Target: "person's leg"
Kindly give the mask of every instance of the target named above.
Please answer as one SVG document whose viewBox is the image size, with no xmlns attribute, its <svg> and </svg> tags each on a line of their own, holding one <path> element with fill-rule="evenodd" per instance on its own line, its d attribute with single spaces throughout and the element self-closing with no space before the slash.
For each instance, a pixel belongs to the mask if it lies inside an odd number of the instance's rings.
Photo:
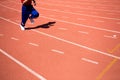
<svg viewBox="0 0 120 80">
<path fill-rule="evenodd" d="M 32 24 L 33 22 L 34 24 L 34 20 L 32 20 L 36 18 L 39 17 L 39 14 L 37 10 L 35 10 L 32 6 L 31 14 L 29 18 Z"/>
<path fill-rule="evenodd" d="M 28 11 L 26 6 L 23 5 L 22 8 L 22 18 L 21 25 L 24 26 L 25 26 L 26 22 L 29 17 L 30 12 Z"/>
</svg>

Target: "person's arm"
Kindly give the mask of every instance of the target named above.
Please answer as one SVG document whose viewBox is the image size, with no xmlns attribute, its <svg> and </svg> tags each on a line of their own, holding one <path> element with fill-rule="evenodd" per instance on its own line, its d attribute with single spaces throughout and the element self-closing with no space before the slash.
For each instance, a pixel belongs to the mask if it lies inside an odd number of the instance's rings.
<svg viewBox="0 0 120 80">
<path fill-rule="evenodd" d="M 23 4 L 27 3 L 28 0 L 24 0 L 23 3 Z"/>
</svg>

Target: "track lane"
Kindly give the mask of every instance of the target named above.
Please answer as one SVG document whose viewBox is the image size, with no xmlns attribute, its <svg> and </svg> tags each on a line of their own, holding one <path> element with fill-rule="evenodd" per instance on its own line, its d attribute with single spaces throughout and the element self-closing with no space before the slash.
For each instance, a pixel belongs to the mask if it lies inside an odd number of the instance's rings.
<svg viewBox="0 0 120 80">
<path fill-rule="evenodd" d="M 69 66 L 71 64 L 71 62 L 69 64 L 67 64 L 67 61 L 72 60 L 72 59 L 78 59 L 75 54 L 75 57 L 70 58 L 70 57 L 67 58 L 65 63 L 66 63 L 66 66 Z M 49 77 L 49 79 L 53 80 L 53 79 L 59 79 L 59 78 Z M 66 68 L 68 71 L 72 72 L 70 69 L 72 68 L 70 68 L 68 69 L 68 68 Z M 66 79 L 69 79 L 69 76 L 66 75 Z M 87 78 L 84 78 L 84 75 L 83 75 L 83 78 L 82 77 L 80 79 L 82 78 L 82 79 L 86 79 L 87 80 Z M 89 70 L 90 72 L 92 71 L 91 69 L 88 69 L 86 71 L 88 71 Z M 78 65 L 77 63 L 75 64 L 75 66 L 72 67 L 75 67 L 76 65 Z M 88 75 L 93 76 L 93 75 L 90 75 L 90 73 L 88 73 Z M 63 74 L 61 76 L 62 76 L 62 80 L 64 76 L 63 76 Z M 71 78 L 74 78 L 75 76 L 72 76 Z M 78 69 L 79 66 L 75 68 Z M 78 60 L 75 60 L 76 63 Z M 83 72 L 81 75 L 84 74 Z M 48 30 L 46 30 L 46 33 Z M 23 43 L 25 40 L 23 40 Z M 49 40 L 50 42 L 53 42 Z M 70 49 L 73 49 L 73 48 L 70 48 Z M 72 56 L 74 52 L 72 53 Z M 91 52 L 88 52 L 88 54 Z M 64 72 L 64 69 L 63 69 L 63 72 Z M 77 70 L 74 70 L 76 72 Z M 55 74 L 52 75 L 55 76 Z M 44 32 L 45 30 L 43 30 Z M 91 58 L 91 56 L 89 58 Z M 52 70 L 50 72 L 52 72 Z M 18 28 L 15 28 L 18 29 Z M 29 38 L 28 38 L 29 41 Z M 95 57 L 93 58 L 94 59 Z M 65 71 L 67 71 L 65 70 Z M 86 72 L 85 73 L 86 74 Z M 71 74 L 73 74 L 71 73 Z M 56 31 L 57 32 L 57 31 Z M 25 38 L 26 39 L 26 38 Z M 32 40 L 32 39 L 31 39 Z M 48 40 L 48 39 L 47 39 Z M 51 45 L 51 44 L 50 44 Z M 56 45 L 55 45 L 56 46 Z M 24 48 L 23 48 L 24 49 Z M 69 50 L 68 50 L 69 51 Z M 78 51 L 79 52 L 79 51 Z M 46 52 L 45 52 L 46 53 Z M 71 53 L 70 53 L 71 54 Z M 98 55 L 97 55 L 98 56 Z M 98 58 L 98 57 L 97 57 Z M 51 61 L 52 62 L 52 61 Z M 104 62 L 105 63 L 105 62 Z M 87 64 L 87 63 L 86 63 Z M 65 65 L 64 66 L 65 66 Z M 81 66 L 81 65 L 80 65 Z M 84 65 L 85 66 L 85 65 Z M 81 68 L 82 69 L 82 68 Z M 84 69 L 84 68 L 83 68 Z M 47 69 L 48 70 L 48 69 Z M 80 70 L 81 71 L 81 70 Z M 61 72 L 60 73 L 61 73 Z M 93 79 L 93 78 L 92 79 Z"/>
</svg>

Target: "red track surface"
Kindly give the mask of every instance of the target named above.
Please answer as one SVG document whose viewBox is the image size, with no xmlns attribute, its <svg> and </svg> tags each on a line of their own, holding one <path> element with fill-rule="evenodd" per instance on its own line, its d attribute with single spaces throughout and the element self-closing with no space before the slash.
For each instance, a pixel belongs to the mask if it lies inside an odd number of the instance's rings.
<svg viewBox="0 0 120 80">
<path fill-rule="evenodd" d="M 21 4 L 19 0 L 12 0 L 14 1 L 6 0 L 0 0 L 0 7 L 1 11 L 0 16 L 0 54 L 0 79 L 3 80 L 60 80 L 120 80 L 120 66 L 119 68 L 120 62 L 120 8 L 119 4 L 120 4 L 119 0 L 73 0 L 67 0 L 53 1 L 47 0 L 41 1 L 37 0 L 37 6 L 35 7 L 40 13 L 40 18 L 36 19 L 34 25 L 29 24 L 29 19 L 26 26 L 30 28 L 33 27 L 44 24 L 48 22 L 55 21 L 56 23 L 48 28 L 40 28 L 23 31 L 20 30 L 19 25 L 21 18 Z"/>
</svg>

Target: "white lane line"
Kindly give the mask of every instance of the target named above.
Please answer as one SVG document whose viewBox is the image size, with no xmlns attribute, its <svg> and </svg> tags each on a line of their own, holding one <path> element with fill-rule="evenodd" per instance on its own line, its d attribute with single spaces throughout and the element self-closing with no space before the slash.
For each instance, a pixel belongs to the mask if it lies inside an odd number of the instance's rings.
<svg viewBox="0 0 120 80">
<path fill-rule="evenodd" d="M 88 34 L 90 33 L 83 31 L 78 31 L 79 33 Z"/>
<path fill-rule="evenodd" d="M 12 40 L 17 40 L 15 41 L 20 40 L 14 37 L 11 37 Z"/>
<path fill-rule="evenodd" d="M 105 55 L 110 57 L 115 58 L 120 60 L 120 57 L 119 56 L 115 56 L 115 55 L 104 52 L 103 52 L 99 50 L 94 49 L 83 45 L 75 43 L 75 42 L 70 41 L 57 37 L 43 32 L 41 32 L 37 30 L 31 30 L 34 32 L 47 36 L 55 39 L 60 41 L 65 42 L 69 44 L 71 44 L 79 47 L 82 48 L 95 52 Z"/>
<path fill-rule="evenodd" d="M 70 17 L 66 16 L 62 16 L 62 18 L 68 19 Z"/>
<path fill-rule="evenodd" d="M 95 64 L 99 64 L 99 62 L 95 61 L 85 58 L 81 58 L 81 60 L 91 63 Z"/>
<path fill-rule="evenodd" d="M 15 20 L 15 22 L 19 23 L 21 20 Z"/>
<path fill-rule="evenodd" d="M 117 22 L 117 24 L 120 24 L 120 22 Z"/>
<path fill-rule="evenodd" d="M 104 22 L 106 21 L 98 20 L 94 20 L 97 22 Z"/>
<path fill-rule="evenodd" d="M 78 26 L 83 27 L 94 29 L 103 31 L 115 33 L 120 33 L 120 31 L 111 30 L 98 27 L 93 26 L 89 26 L 82 24 L 71 22 L 63 20 L 61 20 L 53 18 L 42 16 L 40 17 L 44 18 L 54 20 L 65 23 Z"/>
<path fill-rule="evenodd" d="M 55 17 L 55 15 L 48 15 L 51 17 Z"/>
<path fill-rule="evenodd" d="M 93 5 L 93 8 L 91 7 L 93 10 L 99 10 L 99 11 L 108 11 L 108 12 L 112 12 L 115 13 L 116 11 L 118 14 L 120 11 L 119 10 L 108 10 L 108 9 L 106 10 L 105 9 L 95 9 Z M 87 10 L 90 10 L 90 8 L 85 8 L 85 7 L 83 8 L 84 7 L 76 6 L 76 7 L 73 7 L 73 6 L 68 6 L 69 7 L 71 8 L 87 9 Z M 46 5 L 53 5 L 49 3 L 42 2 L 42 4 L 46 4 Z M 54 4 L 56 6 L 64 6 L 65 7 L 65 5 L 58 5 L 58 4 L 57 5 Z M 9 2 L 13 2 L 16 3 L 15 1 L 9 1 Z M 17 4 L 20 4 L 20 3 L 17 3 Z M 109 6 L 107 5 L 107 6 Z M 64 1 L 65 2 L 65 1 Z M 78 4 L 78 3 L 77 3 Z M 67 6 L 66 6 L 67 7 Z"/>
<path fill-rule="evenodd" d="M 64 52 L 57 50 L 53 49 L 50 51 L 62 54 L 64 54 Z"/>
<path fill-rule="evenodd" d="M 59 28 L 57 29 L 63 30 L 67 30 L 67 28 Z"/>
<path fill-rule="evenodd" d="M 91 48 L 88 47 L 80 44 L 78 44 L 74 42 L 63 39 L 49 34 L 35 30 L 31 30 L 34 32 L 47 36 L 55 39 L 63 42 L 67 42 L 66 43 L 74 45 L 88 50 L 99 53 L 110 57 L 115 58 L 120 60 L 120 57 L 118 56 L 117 56 L 104 52 Z M 0 18 L 11 23 L 16 24 L 14 25 L 19 25 L 19 24 L 12 21 L 9 21 L 8 19 L 1 17 Z"/>
<path fill-rule="evenodd" d="M 40 17 L 52 20 L 54 20 L 65 23 L 79 26 L 90 28 L 104 31 L 116 33 L 120 33 L 119 31 L 111 30 L 97 27 L 92 26 L 88 26 L 83 24 L 76 23 L 63 20 L 61 20 L 57 19 L 44 16 L 40 16 Z M 22 11 L 18 10 L 17 10 L 13 8 L 10 8 L 1 4 L 0 5 L 6 8 L 10 9 L 20 12 Z M 0 17 L 1 19 L 9 21 L 9 20 L 2 17 Z M 17 23 L 10 21 L 11 22 L 17 24 Z"/>
<path fill-rule="evenodd" d="M 96 14 L 99 12 L 92 12 L 90 13 Z"/>
<path fill-rule="evenodd" d="M 86 12 L 84 11 L 78 10 L 77 12 Z"/>
<path fill-rule="evenodd" d="M 114 13 L 109 13 L 111 12 L 107 13 L 107 14 L 114 15 Z"/>
<path fill-rule="evenodd" d="M 104 35 L 104 37 L 113 39 L 117 39 L 117 35 L 110 36 L 108 35 Z"/>
<path fill-rule="evenodd" d="M 48 80 L 46 79 L 42 76 L 27 66 L 15 58 L 13 57 L 8 53 L 1 49 L 0 48 L 0 52 L 4 55 L 6 56 L 17 64 L 29 72 L 33 75 L 37 77 L 38 79 L 43 80 Z"/>
<path fill-rule="evenodd" d="M 27 44 L 38 47 L 40 45 L 33 43 L 31 43 L 31 42 Z"/>
<path fill-rule="evenodd" d="M 49 3 L 41 2 L 39 3 L 49 5 L 58 6 L 62 6 L 66 7 L 73 8 L 85 9 L 89 9 L 90 11 L 90 8 L 89 7 L 83 8 L 85 7 L 76 6 L 72 7 L 74 6 L 67 6 L 59 4 L 56 4 L 58 5 L 51 3 L 53 4 Z M 111 10 L 99 9 L 94 9 L 93 7 L 93 10 L 98 10 L 103 11 L 107 11 L 114 12 L 112 11 L 116 12 L 120 12 L 116 10 Z"/>
<path fill-rule="evenodd" d="M 44 8 L 38 7 L 35 8 L 40 8 L 41 9 L 53 11 L 58 12 L 66 13 L 79 15 L 87 16 L 92 17 L 96 17 L 106 19 L 119 20 L 120 20 L 120 18 L 117 18 L 105 17 L 94 15 L 83 14 L 71 12 L 68 12 L 56 10 Z M 0 5 L 2 6 L 10 9 L 10 8 L 1 4 Z M 11 9 L 12 9 L 12 8 L 11 7 Z M 15 9 L 14 8 L 14 10 L 15 10 Z M 20 12 L 20 11 L 19 10 L 19 12 Z"/>
<path fill-rule="evenodd" d="M 4 34 L 0 34 L 0 36 L 4 36 Z"/>
<path fill-rule="evenodd" d="M 120 18 L 118 18 L 106 17 L 94 15 L 84 14 L 78 13 L 67 11 L 54 10 L 45 8 L 39 7 L 36 8 L 46 10 L 58 12 L 71 14 L 78 15 L 86 16 L 90 17 L 94 17 L 97 18 L 95 17 L 99 18 L 112 20 L 120 20 Z M 81 12 L 82 12 L 82 11 L 81 10 Z"/>
<path fill-rule="evenodd" d="M 81 18 L 77 18 L 77 20 L 87 20 L 82 18 Z"/>
</svg>

